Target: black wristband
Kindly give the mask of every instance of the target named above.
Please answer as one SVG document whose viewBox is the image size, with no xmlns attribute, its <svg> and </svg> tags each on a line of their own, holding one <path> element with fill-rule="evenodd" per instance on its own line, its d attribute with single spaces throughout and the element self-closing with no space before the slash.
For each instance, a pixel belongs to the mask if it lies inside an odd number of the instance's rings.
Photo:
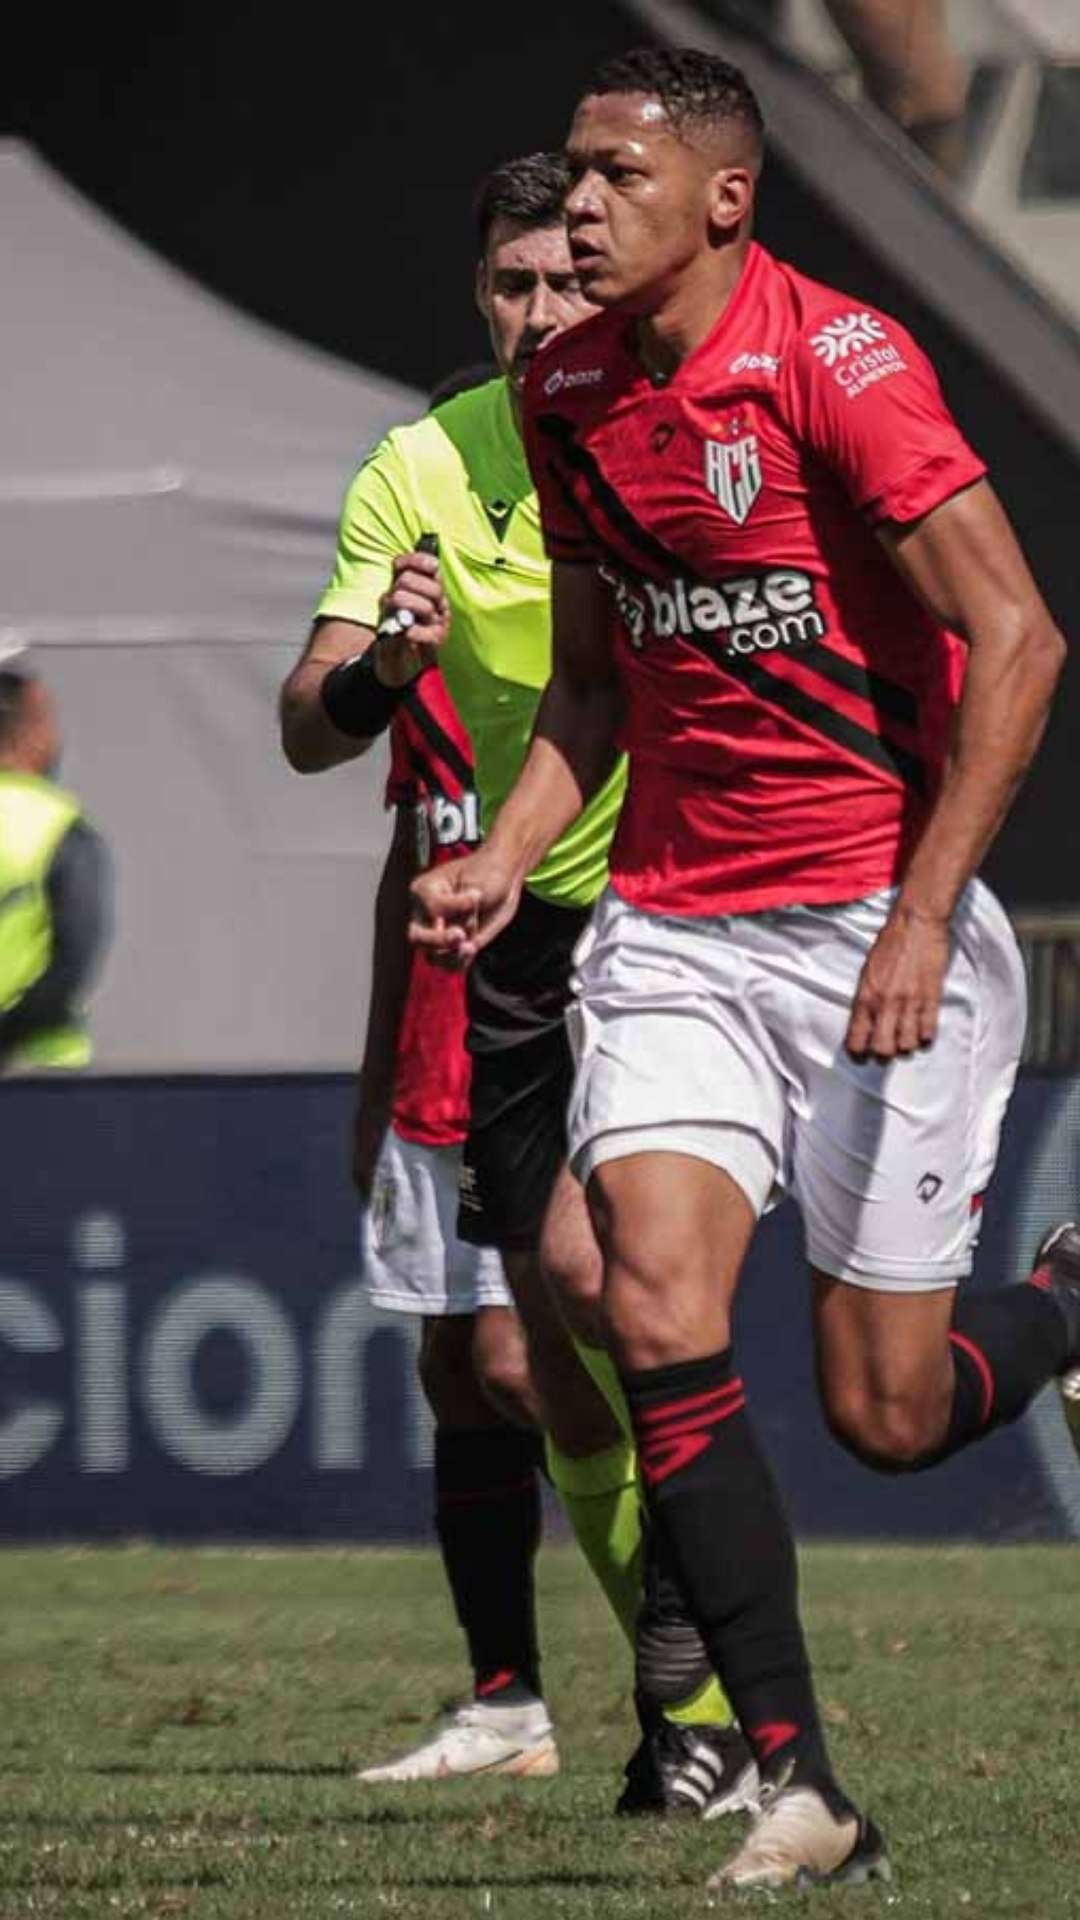
<svg viewBox="0 0 1080 1920">
<path fill-rule="evenodd" d="M 396 687 L 385 686 L 375 674 L 375 641 L 364 653 L 337 665 L 324 676 L 320 690 L 321 702 L 327 715 L 338 731 L 352 738 L 372 739 L 385 730 L 412 686 L 412 680 Z"/>
</svg>

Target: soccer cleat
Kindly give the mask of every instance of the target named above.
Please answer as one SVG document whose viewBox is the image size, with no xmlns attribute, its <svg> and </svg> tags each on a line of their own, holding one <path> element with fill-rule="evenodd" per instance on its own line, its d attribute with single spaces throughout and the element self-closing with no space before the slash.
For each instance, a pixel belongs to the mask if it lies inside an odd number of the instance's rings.
<svg viewBox="0 0 1080 1920">
<path fill-rule="evenodd" d="M 1053 1297 L 1063 1313 L 1068 1330 L 1069 1358 L 1057 1381 L 1065 1417 L 1075 1449 L 1080 1453 L 1080 1225 L 1072 1221 L 1064 1221 L 1048 1231 L 1040 1243 L 1035 1256 L 1032 1284 L 1041 1285 Z"/>
<path fill-rule="evenodd" d="M 821 1885 L 862 1885 L 875 1880 L 887 1882 L 893 1877 L 881 1835 L 873 1824 L 853 1810 L 837 1816 L 817 1789 L 806 1785 L 777 1786 L 768 1782 L 761 1788 L 761 1805 L 748 1834 L 734 1855 L 708 1882 L 708 1891 L 725 1893 L 790 1888 L 802 1890 Z"/>
<path fill-rule="evenodd" d="M 757 1808 L 757 1768 L 747 1741 L 737 1727 L 689 1726 L 660 1719 L 644 1736 L 625 1768 L 625 1785 L 615 1807 L 617 1815 L 690 1814 L 705 1819 Z"/>
<path fill-rule="evenodd" d="M 551 1777 L 559 1771 L 559 1757 L 551 1722 L 543 1701 L 535 1698 L 508 1706 L 473 1700 L 456 1710 L 435 1732 L 431 1738 L 396 1761 L 362 1770 L 354 1777 L 367 1784 L 389 1784 L 438 1779 L 476 1776 L 481 1774 L 537 1778 Z"/>
</svg>

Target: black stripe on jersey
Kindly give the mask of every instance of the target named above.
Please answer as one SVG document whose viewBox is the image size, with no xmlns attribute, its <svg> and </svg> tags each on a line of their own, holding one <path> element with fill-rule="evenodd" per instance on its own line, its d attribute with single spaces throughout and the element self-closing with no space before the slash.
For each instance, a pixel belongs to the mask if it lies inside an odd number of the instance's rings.
<svg viewBox="0 0 1080 1920">
<path fill-rule="evenodd" d="M 564 475 L 556 464 L 549 463 L 547 469 L 548 475 L 561 495 L 564 503 L 584 530 L 585 537 L 575 542 L 566 535 L 546 536 L 553 557 L 564 557 L 555 550 L 562 548 L 566 557 L 573 560 L 592 558 L 593 531 L 577 498 Z"/>
<path fill-rule="evenodd" d="M 415 682 L 404 702 L 406 712 L 451 773 L 460 783 L 463 788 L 471 788 L 474 783 L 474 772 L 471 762 L 423 702 Z"/>
<path fill-rule="evenodd" d="M 760 698 L 780 707 L 884 771 L 897 775 L 918 793 L 926 791 L 925 767 L 918 755 L 863 726 L 757 662 L 742 657 L 733 660 L 699 635 L 679 635 Z M 574 439 L 571 425 L 558 415 L 539 416 L 537 426 L 555 440 L 568 464 L 581 474 L 595 504 L 621 540 L 666 573 L 689 574 L 685 562 L 638 522 L 600 470 L 592 455 Z M 799 651 L 800 662 L 838 686 L 863 698 L 877 712 L 912 728 L 917 722 L 917 703 L 910 691 L 816 642 Z M 564 495 L 573 497 L 564 481 Z M 580 503 L 573 501 L 583 519 Z"/>
</svg>

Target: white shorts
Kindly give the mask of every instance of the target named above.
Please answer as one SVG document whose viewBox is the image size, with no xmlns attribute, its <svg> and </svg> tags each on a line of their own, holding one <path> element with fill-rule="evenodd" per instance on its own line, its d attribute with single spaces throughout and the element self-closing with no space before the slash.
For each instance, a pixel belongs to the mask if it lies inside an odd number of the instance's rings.
<svg viewBox="0 0 1080 1920">
<path fill-rule="evenodd" d="M 441 1316 L 472 1313 L 485 1306 L 512 1306 L 498 1251 L 467 1245 L 456 1237 L 456 1223 L 462 1150 L 459 1146 L 429 1147 L 406 1140 L 388 1129 L 376 1166 L 370 1205 L 361 1211 L 359 1230 L 361 1277 L 377 1307 L 422 1315 Z"/>
<path fill-rule="evenodd" d="M 567 1016 L 578 1069 L 569 1118 L 570 1165 L 583 1183 L 602 1162 L 642 1151 L 675 1151 L 710 1161 L 731 1174 L 758 1213 L 789 1193 L 802 1209 L 810 1264 L 828 1275 L 883 1291 L 926 1291 L 954 1284 L 972 1269 L 982 1192 L 988 1183 L 1023 1041 L 1027 1001 L 1022 961 L 1004 910 L 977 880 L 966 889 L 956 913 L 937 1036 L 931 1048 L 889 1063 L 855 1062 L 842 1046 L 858 975 L 894 896 L 886 891 L 852 904 L 690 920 L 646 914 L 607 890 L 576 952 L 575 1001 Z"/>
</svg>

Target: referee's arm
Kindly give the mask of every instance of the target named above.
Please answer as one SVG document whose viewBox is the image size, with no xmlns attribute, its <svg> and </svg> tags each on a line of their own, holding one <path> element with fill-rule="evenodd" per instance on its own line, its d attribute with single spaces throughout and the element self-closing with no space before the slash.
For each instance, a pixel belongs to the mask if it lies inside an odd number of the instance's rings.
<svg viewBox="0 0 1080 1920">
<path fill-rule="evenodd" d="M 335 666 L 366 651 L 374 639 L 374 628 L 338 618 L 322 618 L 315 620 L 302 655 L 282 685 L 279 708 L 282 746 L 286 758 L 295 771 L 305 773 L 320 772 L 364 753 L 372 742 L 345 734 L 333 724 L 320 698 L 324 678 Z"/>
</svg>

